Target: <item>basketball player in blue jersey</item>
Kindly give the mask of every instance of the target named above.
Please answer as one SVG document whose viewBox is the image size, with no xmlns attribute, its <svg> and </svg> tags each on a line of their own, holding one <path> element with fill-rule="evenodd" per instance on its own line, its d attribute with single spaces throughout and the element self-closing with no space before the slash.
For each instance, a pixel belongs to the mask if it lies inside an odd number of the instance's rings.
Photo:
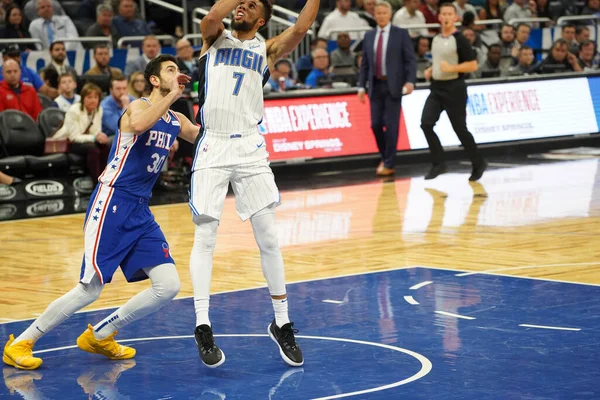
<svg viewBox="0 0 600 400">
<path fill-rule="evenodd" d="M 135 357 L 135 349 L 120 345 L 114 339 L 118 328 L 158 310 L 175 297 L 179 290 L 179 277 L 164 236 L 147 205 L 151 192 L 171 147 L 178 136 L 193 143 L 198 133 L 198 127 L 182 115 L 168 109 L 182 95 L 184 86 L 191 78 L 180 73 L 174 56 L 162 55 L 149 62 L 145 71 L 145 79 L 153 88 L 150 97 L 133 101 L 119 119 L 117 136 L 113 144 L 108 163 L 91 198 L 85 218 L 84 233 L 84 255 L 79 282 L 75 288 L 49 305 L 42 315 L 38 318 L 16 340 L 12 334 L 4 349 L 3 362 L 20 369 L 34 370 L 42 364 L 42 359 L 33 356 L 32 351 L 36 341 L 75 312 L 90 304 L 98 298 L 105 284 L 111 282 L 114 273 L 119 266 L 129 283 L 150 278 L 152 287 L 138 294 L 95 326 L 88 325 L 88 329 L 77 339 L 77 346 L 86 352 L 101 354 L 111 359 L 120 360 Z"/>
<path fill-rule="evenodd" d="M 271 295 L 275 318 L 267 327 L 268 334 L 277 345 L 281 356 L 286 363 L 292 366 L 302 366 L 304 362 L 301 350 L 295 339 L 294 324 L 289 320 L 283 260 L 278 243 L 274 209 L 280 202 L 280 195 L 270 168 L 264 139 L 257 130 L 264 112 L 263 88 L 275 63 L 293 50 L 305 36 L 315 20 L 319 7 L 319 0 L 308 0 L 294 25 L 279 35 L 264 42 L 256 38 L 257 31 L 269 21 L 272 11 L 271 0 L 218 0 L 201 22 L 203 44 L 200 61 L 205 73 L 199 79 L 199 92 L 200 108 L 196 119 L 203 129 L 197 140 L 190 193 L 190 205 L 195 225 L 195 239 L 190 261 L 196 316 L 195 336 L 201 360 L 209 367 L 217 367 L 225 361 L 225 354 L 215 343 L 208 313 L 213 254 L 219 222 L 229 184 L 234 188 L 237 213 L 243 221 L 250 219 L 260 252 L 262 269 Z M 221 21 L 233 12 L 232 31 L 225 30 Z"/>
</svg>

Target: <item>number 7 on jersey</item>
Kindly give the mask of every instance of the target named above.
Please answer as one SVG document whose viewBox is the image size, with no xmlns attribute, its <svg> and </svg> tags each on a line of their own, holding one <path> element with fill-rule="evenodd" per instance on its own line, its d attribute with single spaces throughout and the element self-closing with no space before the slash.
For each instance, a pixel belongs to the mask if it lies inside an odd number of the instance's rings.
<svg viewBox="0 0 600 400">
<path fill-rule="evenodd" d="M 245 73 L 235 72 L 233 74 L 233 78 L 237 80 L 236 81 L 235 86 L 233 91 L 233 95 L 237 96 L 239 93 L 244 77 Z"/>
</svg>

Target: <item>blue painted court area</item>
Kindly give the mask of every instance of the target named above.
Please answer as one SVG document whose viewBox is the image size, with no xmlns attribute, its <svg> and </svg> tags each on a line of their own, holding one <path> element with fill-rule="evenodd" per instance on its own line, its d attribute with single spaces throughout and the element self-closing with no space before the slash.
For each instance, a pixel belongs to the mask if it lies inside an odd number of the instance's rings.
<svg viewBox="0 0 600 400">
<path fill-rule="evenodd" d="M 228 358 L 222 367 L 212 370 L 201 364 L 192 335 L 195 319 L 191 299 L 176 300 L 160 312 L 126 327 L 116 338 L 138 349 L 135 360 L 115 362 L 74 348 L 75 339 L 88 325 L 102 319 L 110 310 L 77 314 L 42 339 L 36 347 L 45 364 L 37 371 L 21 371 L 3 367 L 4 385 L 0 387 L 0 396 L 30 399 L 100 398 L 107 399 L 287 399 L 341 398 L 345 394 L 355 393 L 351 398 L 366 399 L 600 399 L 600 351 L 600 287 L 484 274 L 456 276 L 460 272 L 417 267 L 384 272 L 306 282 L 288 285 L 291 312 L 306 361 L 303 368 L 292 368 L 285 365 L 265 331 L 273 313 L 266 288 L 212 295 L 211 320 L 220 346 Z M 30 322 L 17 322 L 0 325 L 0 337 L 7 338 L 9 333 L 20 333 Z"/>
</svg>

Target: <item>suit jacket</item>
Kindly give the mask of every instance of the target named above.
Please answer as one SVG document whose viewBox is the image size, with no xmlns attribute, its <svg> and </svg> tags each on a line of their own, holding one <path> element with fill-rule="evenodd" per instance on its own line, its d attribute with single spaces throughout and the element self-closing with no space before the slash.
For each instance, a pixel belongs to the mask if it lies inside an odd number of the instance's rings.
<svg viewBox="0 0 600 400">
<path fill-rule="evenodd" d="M 191 89 L 194 81 L 199 81 L 199 61 L 195 56 L 193 59 L 193 67 L 191 71 L 184 61 L 177 57 L 177 64 L 179 68 L 181 73 L 190 76 L 192 79 L 190 83 L 186 84 L 186 87 Z"/>
<path fill-rule="evenodd" d="M 385 65 L 388 85 L 391 96 L 397 98 L 402 96 L 402 88 L 407 83 L 416 83 L 416 57 L 413 44 L 407 30 L 392 25 L 390 31 L 387 45 Z M 365 34 L 363 41 L 363 54 L 360 71 L 359 80 L 359 87 L 365 88 L 368 82 L 368 93 L 371 97 L 375 72 L 375 40 L 377 36 L 377 27 Z"/>
</svg>

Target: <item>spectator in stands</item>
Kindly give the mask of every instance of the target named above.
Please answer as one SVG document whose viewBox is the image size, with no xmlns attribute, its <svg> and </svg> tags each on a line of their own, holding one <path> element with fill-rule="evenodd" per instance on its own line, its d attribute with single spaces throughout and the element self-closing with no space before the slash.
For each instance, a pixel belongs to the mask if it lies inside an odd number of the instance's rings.
<svg viewBox="0 0 600 400">
<path fill-rule="evenodd" d="M 313 67 L 312 57 L 311 55 L 313 51 L 317 48 L 327 50 L 327 40 L 322 38 L 317 37 L 311 40 L 310 45 L 310 53 L 303 56 L 299 58 L 296 64 L 296 69 L 298 72 L 300 81 L 303 82 L 305 78 L 312 69 Z"/>
<path fill-rule="evenodd" d="M 584 26 L 578 26 L 576 29 L 576 34 L 575 39 L 580 45 L 583 41 L 587 40 L 591 40 L 590 34 L 590 30 L 588 27 Z"/>
<path fill-rule="evenodd" d="M 182 73 L 191 77 L 192 77 L 192 81 L 186 85 L 188 88 L 192 88 L 192 82 L 197 81 L 200 73 L 198 59 L 194 55 L 194 50 L 192 45 L 190 41 L 186 39 L 179 39 L 176 43 L 177 64 L 181 72 Z"/>
<path fill-rule="evenodd" d="M 128 94 L 137 99 L 144 97 L 149 93 L 147 86 L 147 83 L 144 77 L 144 73 L 138 70 L 129 76 L 128 85 Z"/>
<path fill-rule="evenodd" d="M 49 49 L 51 44 L 58 38 L 79 38 L 78 32 L 72 20 L 66 15 L 62 16 L 54 15 L 51 0 L 37 0 L 37 8 L 39 17 L 32 21 L 29 27 L 29 31 L 32 37 L 41 40 L 42 44 L 38 49 Z M 83 48 L 79 42 L 71 42 L 66 45 L 66 50 L 77 50 Z"/>
<path fill-rule="evenodd" d="M 295 82 L 291 79 L 292 66 L 289 60 L 284 59 L 277 61 L 274 65 L 274 69 L 271 74 L 267 84 L 272 92 L 282 92 L 280 81 L 283 77 L 284 87 L 285 90 L 295 87 Z"/>
<path fill-rule="evenodd" d="M 462 32 L 465 37 L 471 45 L 475 53 L 478 64 L 484 63 L 487 59 L 486 54 L 483 50 L 483 46 L 477 44 L 477 34 L 473 29 L 469 28 L 463 28 Z"/>
<path fill-rule="evenodd" d="M 568 51 L 569 43 L 564 39 L 558 39 L 554 44 L 549 55 L 532 70 L 532 73 L 550 73 L 575 71 L 579 72 L 583 70 L 576 56 Z"/>
<path fill-rule="evenodd" d="M 425 17 L 419 9 L 419 0 L 405 0 L 405 6 L 403 7 L 395 13 L 392 21 L 393 25 L 403 28 L 407 28 L 412 25 L 422 25 L 426 23 Z M 427 28 L 418 28 L 416 29 L 409 29 L 409 34 L 414 40 L 420 36 L 424 36 L 428 34 Z"/>
<path fill-rule="evenodd" d="M 582 10 L 581 15 L 594 15 L 600 13 L 600 0 L 587 0 L 586 5 Z M 593 25 L 595 24 L 597 20 L 587 20 L 589 21 L 585 21 L 585 24 L 589 25 Z"/>
<path fill-rule="evenodd" d="M 478 15 L 480 20 L 495 19 L 503 19 L 504 14 L 504 10 L 501 4 L 500 5 L 500 0 L 485 0 L 483 7 L 479 11 Z"/>
<path fill-rule="evenodd" d="M 355 63 L 355 58 L 353 53 L 350 49 L 351 40 L 349 34 L 345 32 L 339 32 L 337 38 L 337 42 L 338 48 L 330 53 L 330 63 L 332 67 L 345 66 L 353 66 Z"/>
<path fill-rule="evenodd" d="M 18 177 L 13 177 L 2 172 L 0 172 L 0 184 L 8 185 L 12 185 L 17 184 L 22 182 L 21 179 L 17 178 Z"/>
<path fill-rule="evenodd" d="M 511 20 L 518 18 L 532 18 L 537 17 L 537 6 L 535 0 L 513 0 L 513 2 L 506 10 L 504 14 L 504 21 L 509 24 Z"/>
<path fill-rule="evenodd" d="M 429 38 L 425 37 L 419 37 L 417 41 L 416 51 L 417 63 L 417 71 L 416 75 L 419 82 L 425 82 L 426 80 L 424 75 L 424 71 L 432 65 L 432 61 L 430 51 L 430 45 Z"/>
<path fill-rule="evenodd" d="M 110 49 L 106 44 L 102 43 L 103 44 L 98 44 L 94 47 L 93 54 L 95 65 L 86 72 L 85 75 L 98 75 L 111 76 L 114 78 L 123 75 L 123 72 L 118 68 L 109 66 L 110 58 Z"/>
<path fill-rule="evenodd" d="M 519 23 L 516 29 L 516 36 L 512 52 L 512 57 L 517 58 L 518 56 L 518 51 L 529 39 L 531 31 L 531 27 L 524 23 Z"/>
<path fill-rule="evenodd" d="M 501 69 L 506 70 L 514 64 L 513 55 L 517 52 L 513 49 L 516 47 L 515 40 L 515 31 L 512 25 L 506 24 L 502 26 L 500 34 L 500 40 L 499 44 L 501 48 Z"/>
<path fill-rule="evenodd" d="M 568 49 L 570 53 L 574 54 L 578 54 L 579 50 L 579 45 L 576 40 L 576 29 L 575 25 L 571 24 L 567 24 L 562 26 L 561 33 L 561 37 L 569 43 L 569 47 Z"/>
<path fill-rule="evenodd" d="M 0 84 L 0 112 L 9 109 L 14 109 L 19 110 L 29 115 L 36 121 L 39 114 L 42 110 L 42 106 L 35 90 L 30 86 L 24 84 L 21 80 L 21 68 L 19 63 L 15 60 L 9 59 L 4 62 L 3 67 L 4 80 Z"/>
<path fill-rule="evenodd" d="M 25 3 L 23 10 L 24 14 L 28 21 L 32 21 L 38 18 L 38 11 L 36 1 L 38 0 L 30 0 Z M 57 16 L 65 16 L 66 14 L 59 1 L 55 0 L 52 0 L 52 6 L 53 14 Z"/>
<path fill-rule="evenodd" d="M 533 49 L 526 45 L 524 45 L 519 48 L 518 53 L 518 63 L 508 69 L 508 75 L 520 75 L 529 74 L 533 68 L 535 59 Z"/>
<path fill-rule="evenodd" d="M 331 77 L 329 73 L 329 56 L 326 50 L 318 48 L 312 52 L 313 68 L 307 77 L 305 81 L 305 85 L 309 88 L 317 88 L 321 86 L 325 86 L 331 83 Z"/>
<path fill-rule="evenodd" d="M 96 36 L 101 37 L 110 37 L 112 41 L 112 47 L 117 49 L 117 44 L 119 37 L 119 32 L 116 27 L 111 23 L 114 15 L 111 7 L 107 4 L 100 4 L 96 10 L 96 22 L 87 29 L 85 36 L 90 37 Z M 85 47 L 91 48 L 94 43 L 87 43 Z"/>
<path fill-rule="evenodd" d="M 100 106 L 100 99 L 102 95 L 101 89 L 96 85 L 92 83 L 88 83 L 81 89 L 81 102 L 73 104 L 66 113 L 63 125 L 56 133 L 53 137 L 57 139 L 67 139 L 71 142 L 69 152 L 85 157 L 89 173 L 95 183 L 105 167 L 110 149 L 108 146 L 109 140 L 107 135 L 101 131 L 103 110 Z"/>
<path fill-rule="evenodd" d="M 14 44 L 7 47 L 3 51 L 3 61 L 5 62 L 11 58 L 21 65 L 21 81 L 26 85 L 32 86 L 35 90 L 49 97 L 54 98 L 58 96 L 58 92 L 57 89 L 53 88 L 46 84 L 44 82 L 38 74 L 32 69 L 28 67 L 22 62 L 21 53 L 18 45 Z M 0 65 L 0 80 L 3 80 L 3 69 Z"/>
<path fill-rule="evenodd" d="M 96 20 L 99 13 L 98 10 L 99 5 L 103 4 L 107 4 L 110 9 L 112 14 L 112 8 L 110 4 L 102 0 L 82 0 L 79 8 L 77 18 L 85 20 Z M 89 35 L 86 34 L 86 36 L 91 36 Z"/>
<path fill-rule="evenodd" d="M 425 0 L 424 4 L 420 5 L 420 10 L 424 16 L 427 24 L 434 23 L 439 23 L 438 16 L 439 4 L 439 0 Z M 430 30 L 430 33 L 435 32 L 435 30 Z"/>
<path fill-rule="evenodd" d="M 73 74 L 68 72 L 60 75 L 58 79 L 58 86 L 59 96 L 54 100 L 55 106 L 65 112 L 67 112 L 71 106 L 75 103 L 80 102 L 81 96 L 75 93 L 77 87 L 77 83 L 76 76 Z"/>
<path fill-rule="evenodd" d="M 119 15 L 113 18 L 113 24 L 117 30 L 120 37 L 129 36 L 146 36 L 152 33 L 145 21 L 136 17 L 137 4 L 132 0 L 121 0 L 118 9 Z"/>
<path fill-rule="evenodd" d="M 76 76 L 77 76 L 76 70 L 70 66 L 67 59 L 66 50 L 64 42 L 60 41 L 54 41 L 50 46 L 49 54 L 50 52 L 51 61 L 49 65 L 44 68 L 41 72 L 42 79 L 46 78 L 45 77 L 45 73 L 47 70 L 54 69 L 57 73 L 57 77 L 63 74 L 67 73 L 71 73 Z"/>
<path fill-rule="evenodd" d="M 362 6 L 362 10 L 359 14 L 359 16 L 365 20 L 369 25 L 373 29 L 376 25 L 376 21 L 374 16 L 376 0 L 365 0 Z"/>
<path fill-rule="evenodd" d="M 0 30 L 0 38 L 7 39 L 24 39 L 31 38 L 31 36 L 23 24 L 23 17 L 21 9 L 17 5 L 12 5 L 6 10 L 5 21 L 5 25 Z M 27 44 L 22 46 L 27 50 L 35 50 L 36 48 L 35 44 Z"/>
<path fill-rule="evenodd" d="M 150 35 L 145 37 L 142 43 L 142 55 L 136 59 L 133 60 L 127 63 L 125 69 L 125 75 L 130 76 L 133 72 L 140 71 L 144 71 L 148 63 L 153 59 L 159 55 L 161 51 L 161 47 L 159 42 L 154 35 Z"/>
<path fill-rule="evenodd" d="M 478 69 L 473 75 L 477 78 L 484 78 L 497 77 L 501 75 L 501 69 L 500 65 L 501 57 L 501 46 L 498 44 L 493 44 L 488 47 L 487 59 L 484 63 L 480 65 Z"/>
<path fill-rule="evenodd" d="M 117 132 L 119 118 L 127 107 L 135 98 L 127 93 L 127 78 L 122 75 L 121 76 L 112 78 L 110 86 L 110 95 L 104 98 L 101 103 L 101 107 L 103 111 L 102 118 L 102 130 L 110 139 L 114 138 Z"/>
<path fill-rule="evenodd" d="M 319 30 L 319 36 L 324 38 L 327 40 L 331 40 L 331 31 L 336 30 L 342 30 L 360 28 L 365 28 L 365 32 L 371 26 L 354 11 L 350 11 L 351 5 L 351 0 L 337 0 L 335 10 L 328 14 L 323 21 Z M 362 39 L 364 35 L 364 32 L 351 32 L 350 36 L 352 40 Z"/>
<path fill-rule="evenodd" d="M 579 64 L 583 71 L 594 71 L 599 69 L 599 61 L 596 55 L 596 45 L 593 41 L 587 40 L 583 40 L 580 45 L 579 58 Z"/>
<path fill-rule="evenodd" d="M 453 3 L 460 21 L 463 19 L 465 12 L 469 12 L 473 13 L 473 15 L 477 16 L 477 11 L 473 5 L 469 4 L 468 3 L 469 0 L 455 0 Z"/>
</svg>

